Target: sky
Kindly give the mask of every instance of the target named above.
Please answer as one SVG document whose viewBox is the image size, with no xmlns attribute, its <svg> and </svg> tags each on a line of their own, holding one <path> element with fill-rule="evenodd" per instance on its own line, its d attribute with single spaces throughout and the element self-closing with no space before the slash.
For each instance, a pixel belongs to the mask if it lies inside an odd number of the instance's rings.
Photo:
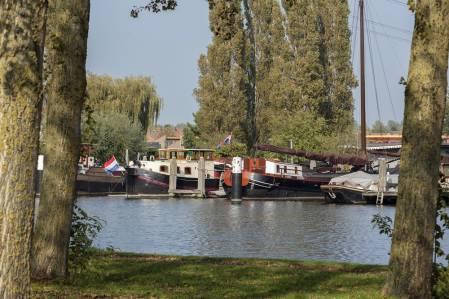
<svg viewBox="0 0 449 299">
<path fill-rule="evenodd" d="M 199 108 L 192 91 L 197 87 L 199 73 L 197 63 L 201 54 L 205 54 L 212 37 L 209 27 L 208 16 L 208 5 L 206 0 L 179 0 L 176 11 L 157 14 L 143 12 L 138 19 L 131 18 L 129 12 L 134 5 L 145 4 L 144 0 L 91 0 L 91 16 L 88 46 L 87 68 L 89 72 L 120 77 L 142 75 L 151 77 L 159 95 L 164 99 L 164 106 L 158 124 L 174 124 L 194 121 L 192 114 Z M 402 75 L 406 79 L 409 58 L 413 23 L 413 15 L 405 4 L 406 0 L 365 0 L 367 18 L 366 49 L 366 57 L 367 121 L 369 125 L 379 119 L 385 122 L 391 119 L 401 122 L 404 106 L 404 87 L 398 83 Z M 351 10 L 349 25 L 353 32 L 359 33 L 355 26 L 359 0 L 348 0 Z M 354 72 L 357 78 L 359 73 L 359 39 L 354 40 L 354 35 L 351 42 L 356 44 L 353 55 Z M 360 121 L 360 90 L 354 89 L 355 108 L 354 116 L 356 121 Z M 370 36 L 374 69 L 374 77 L 372 73 L 368 37 Z M 373 82 L 376 81 L 377 101 Z"/>
</svg>

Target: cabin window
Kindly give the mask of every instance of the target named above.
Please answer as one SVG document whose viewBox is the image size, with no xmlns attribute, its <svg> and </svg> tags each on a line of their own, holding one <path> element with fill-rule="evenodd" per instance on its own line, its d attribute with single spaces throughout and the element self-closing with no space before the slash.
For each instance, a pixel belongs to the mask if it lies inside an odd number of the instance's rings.
<svg viewBox="0 0 449 299">
<path fill-rule="evenodd" d="M 184 170 L 186 175 L 191 175 L 191 168 L 189 167 L 185 167 Z"/>
<path fill-rule="evenodd" d="M 178 165 L 177 170 L 177 174 L 180 174 L 180 167 Z"/>
<path fill-rule="evenodd" d="M 295 167 L 295 174 L 298 174 L 298 169 L 299 168 Z"/>
<path fill-rule="evenodd" d="M 185 157 L 185 156 L 184 152 L 178 152 L 177 157 L 178 155 L 178 159 L 184 159 Z"/>
<path fill-rule="evenodd" d="M 168 171 L 168 167 L 165 165 L 161 165 L 160 168 L 160 172 L 164 172 L 167 173 Z"/>
<path fill-rule="evenodd" d="M 280 166 L 278 165 L 276 165 L 276 172 L 279 173 L 280 173 Z"/>
<path fill-rule="evenodd" d="M 284 174 L 287 174 L 287 166 L 284 166 Z"/>
</svg>

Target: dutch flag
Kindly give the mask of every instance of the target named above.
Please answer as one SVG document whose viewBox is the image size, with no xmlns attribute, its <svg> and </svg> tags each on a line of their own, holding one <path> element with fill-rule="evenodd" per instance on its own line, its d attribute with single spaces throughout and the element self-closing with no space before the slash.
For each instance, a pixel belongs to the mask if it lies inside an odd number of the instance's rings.
<svg viewBox="0 0 449 299">
<path fill-rule="evenodd" d="M 232 134 L 229 135 L 224 139 L 223 144 L 231 144 L 232 138 Z"/>
<path fill-rule="evenodd" d="M 119 170 L 120 167 L 115 157 L 116 156 L 112 156 L 112 158 L 106 162 L 104 164 L 104 169 L 107 173 L 111 174 L 115 171 Z"/>
</svg>

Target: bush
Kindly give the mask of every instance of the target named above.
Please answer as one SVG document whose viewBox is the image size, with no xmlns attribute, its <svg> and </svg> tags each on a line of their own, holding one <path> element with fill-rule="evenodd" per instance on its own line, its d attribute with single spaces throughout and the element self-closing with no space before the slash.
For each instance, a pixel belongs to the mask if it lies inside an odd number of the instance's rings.
<svg viewBox="0 0 449 299">
<path fill-rule="evenodd" d="M 78 274 L 87 267 L 92 252 L 91 250 L 94 239 L 103 227 L 103 221 L 97 217 L 88 215 L 87 213 L 75 204 L 72 219 L 72 225 L 69 246 L 69 272 L 71 275 Z"/>
</svg>

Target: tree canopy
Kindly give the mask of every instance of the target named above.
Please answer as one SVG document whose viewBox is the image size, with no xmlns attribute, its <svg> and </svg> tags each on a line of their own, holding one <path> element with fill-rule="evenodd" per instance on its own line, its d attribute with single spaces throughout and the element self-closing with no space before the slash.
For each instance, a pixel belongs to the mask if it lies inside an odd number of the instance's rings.
<svg viewBox="0 0 449 299">
<path fill-rule="evenodd" d="M 96 112 L 102 112 L 106 113 L 112 111 L 122 113 L 128 115 L 132 123 L 139 124 L 144 132 L 151 126 L 155 124 L 159 116 L 162 106 L 163 101 L 158 95 L 150 77 L 129 77 L 116 79 L 106 75 L 98 76 L 100 75 L 89 74 L 87 78 L 87 89 L 88 97 L 86 105 L 88 111 L 92 110 Z"/>
<path fill-rule="evenodd" d="M 200 107 L 195 116 L 195 123 L 198 128 L 198 138 L 212 145 L 232 132 L 234 140 L 250 145 L 250 136 L 257 142 L 284 142 L 288 123 L 277 121 L 281 118 L 287 118 L 295 123 L 306 124 L 294 118 L 307 115 L 307 119 L 322 119 L 324 129 L 319 132 L 332 132 L 336 134 L 353 129 L 353 104 L 352 89 L 356 83 L 352 71 L 348 22 L 349 9 L 347 1 L 332 2 L 321 0 L 278 1 L 274 0 L 252 1 L 217 1 L 209 0 L 209 15 L 210 27 L 214 36 L 206 54 L 199 58 L 200 79 L 195 94 Z M 255 95 L 254 101 L 255 109 L 254 114 L 247 109 L 253 109 L 251 94 L 253 84 Z M 252 117 L 255 122 L 254 126 L 247 124 Z M 256 130 L 250 133 L 252 127 Z"/>
</svg>

